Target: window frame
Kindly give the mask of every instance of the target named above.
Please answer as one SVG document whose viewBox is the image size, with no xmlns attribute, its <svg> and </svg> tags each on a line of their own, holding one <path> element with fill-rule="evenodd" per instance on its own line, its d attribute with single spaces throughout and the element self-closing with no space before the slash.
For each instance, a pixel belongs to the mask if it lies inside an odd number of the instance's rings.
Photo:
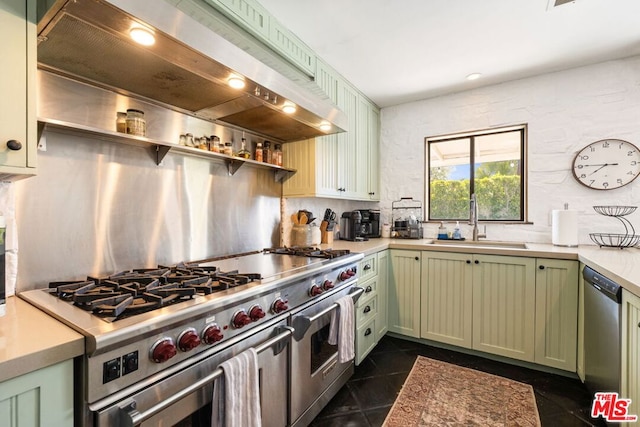
<svg viewBox="0 0 640 427">
<path fill-rule="evenodd" d="M 463 132 L 425 137 L 425 169 L 424 173 L 425 181 L 424 195 L 425 193 L 426 222 L 438 222 L 465 221 L 469 218 L 445 219 L 431 219 L 430 192 L 430 180 L 431 176 L 430 159 L 430 144 L 456 140 L 464 138 L 470 138 L 470 151 L 469 155 L 470 165 L 475 165 L 474 137 L 490 135 L 516 131 L 520 131 L 520 152 L 522 171 L 521 169 L 520 184 L 521 188 L 520 197 L 521 214 L 520 219 L 507 220 L 497 219 L 483 219 L 479 222 L 496 223 L 529 223 L 528 218 L 528 127 L 526 123 L 515 125 L 503 126 Z M 470 190 L 469 197 L 473 194 L 475 186 L 475 167 L 470 167 Z"/>
</svg>

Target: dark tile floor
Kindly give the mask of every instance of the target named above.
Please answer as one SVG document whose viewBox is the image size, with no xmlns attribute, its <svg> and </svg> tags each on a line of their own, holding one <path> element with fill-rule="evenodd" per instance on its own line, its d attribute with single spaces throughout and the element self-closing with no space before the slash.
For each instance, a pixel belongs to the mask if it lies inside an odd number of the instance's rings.
<svg viewBox="0 0 640 427">
<path fill-rule="evenodd" d="M 311 427 L 346 426 L 356 427 L 381 426 L 414 363 L 415 359 L 419 355 L 498 375 L 532 385 L 534 390 L 542 427 L 599 426 L 605 425 L 590 417 L 591 396 L 579 380 L 529 369 L 491 360 L 481 357 L 425 345 L 392 337 L 385 336 L 373 351 L 355 370 L 355 374 L 316 418 Z"/>
</svg>

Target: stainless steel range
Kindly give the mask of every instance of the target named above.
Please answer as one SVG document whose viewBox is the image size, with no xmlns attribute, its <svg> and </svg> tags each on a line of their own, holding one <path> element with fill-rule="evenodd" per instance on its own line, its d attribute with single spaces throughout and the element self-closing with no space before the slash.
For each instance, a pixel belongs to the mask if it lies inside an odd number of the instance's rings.
<svg viewBox="0 0 640 427">
<path fill-rule="evenodd" d="M 294 383 L 288 379 L 300 377 L 290 373 L 289 351 L 282 351 L 301 340 L 307 331 L 295 332 L 293 325 L 304 325 L 306 320 L 326 319 L 339 296 L 353 294 L 356 299 L 362 291 L 357 287 L 357 263 L 364 255 L 334 250 L 322 251 L 311 248 L 275 248 L 257 252 L 172 266 L 127 271 L 100 278 L 51 283 L 49 289 L 28 291 L 20 294 L 22 298 L 85 335 L 85 355 L 77 364 L 76 408 L 81 425 L 172 425 L 180 423 L 208 425 L 213 382 L 221 374 L 220 363 L 251 347 L 255 347 L 259 354 L 261 393 L 264 426 L 284 426 L 294 424 L 302 413 L 317 413 L 353 372 L 353 363 L 335 369 L 336 350 L 323 345 L 321 357 L 313 356 L 319 370 L 334 371 L 334 380 L 315 392 L 317 396 L 306 393 L 302 403 L 296 403 L 295 412 L 289 411 L 288 396 L 302 393 L 307 387 L 298 380 Z M 205 412 L 204 422 L 197 421 Z"/>
</svg>

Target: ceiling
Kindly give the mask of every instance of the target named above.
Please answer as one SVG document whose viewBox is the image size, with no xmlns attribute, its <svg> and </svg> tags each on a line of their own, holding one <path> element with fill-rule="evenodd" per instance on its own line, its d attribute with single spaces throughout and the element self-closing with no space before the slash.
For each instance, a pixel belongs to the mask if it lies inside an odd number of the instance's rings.
<svg viewBox="0 0 640 427">
<path fill-rule="evenodd" d="M 322 58 L 379 106 L 385 107 L 531 76 L 640 54 L 640 0 L 578 0 L 554 7 L 555 0 L 480 0 L 258 0 L 266 9 L 307 44 Z M 465 77 L 472 73 L 483 73 L 479 80 L 467 81 Z"/>
</svg>

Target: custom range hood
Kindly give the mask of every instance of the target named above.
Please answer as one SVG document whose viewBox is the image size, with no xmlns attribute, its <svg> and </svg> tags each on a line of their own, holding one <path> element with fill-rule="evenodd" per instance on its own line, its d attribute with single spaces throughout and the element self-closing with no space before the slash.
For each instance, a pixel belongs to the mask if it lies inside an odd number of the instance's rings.
<svg viewBox="0 0 640 427">
<path fill-rule="evenodd" d="M 315 95 L 267 66 L 190 16 L 165 1 L 95 0 L 59 0 L 49 9 L 38 23 L 38 64 L 41 69 L 130 96 L 135 96 L 202 119 L 247 130 L 284 143 L 348 130 L 346 115 L 330 102 Z M 155 44 L 144 46 L 133 41 L 130 34 L 133 28 L 140 28 L 154 35 Z M 245 86 L 233 89 L 229 83 L 232 78 Z"/>
</svg>

